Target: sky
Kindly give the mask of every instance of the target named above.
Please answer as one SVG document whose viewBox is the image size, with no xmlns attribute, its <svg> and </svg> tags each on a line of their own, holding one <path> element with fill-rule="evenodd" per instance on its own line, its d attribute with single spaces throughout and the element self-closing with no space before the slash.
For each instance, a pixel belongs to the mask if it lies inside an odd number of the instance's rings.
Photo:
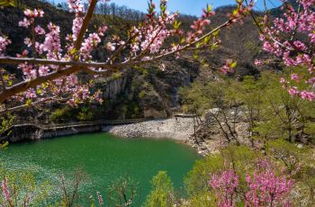
<svg viewBox="0 0 315 207">
<path fill-rule="evenodd" d="M 200 15 L 203 8 L 208 4 L 212 5 L 214 8 L 225 5 L 230 5 L 236 2 L 234 1 L 236 0 L 168 0 L 169 4 L 169 10 L 172 11 L 178 11 L 181 13 L 199 16 Z M 130 8 L 142 11 L 146 11 L 147 7 L 147 0 L 111 0 L 111 2 L 113 2 L 119 5 L 124 5 Z M 268 8 L 272 8 L 281 5 L 281 1 L 279 0 L 257 0 L 255 8 L 257 10 L 264 10 L 264 1 L 266 1 Z M 67 0 L 54 0 L 55 3 L 61 2 L 65 2 Z M 160 1 L 158 0 L 154 0 L 154 2 L 158 3 Z"/>
</svg>

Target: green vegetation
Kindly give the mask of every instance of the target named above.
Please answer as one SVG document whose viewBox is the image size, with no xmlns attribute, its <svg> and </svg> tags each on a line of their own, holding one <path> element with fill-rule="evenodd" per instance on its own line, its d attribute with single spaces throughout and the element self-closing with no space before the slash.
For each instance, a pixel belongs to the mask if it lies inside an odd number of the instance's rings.
<svg viewBox="0 0 315 207">
<path fill-rule="evenodd" d="M 247 189 L 245 176 L 254 174 L 257 170 L 257 163 L 263 160 L 267 160 L 276 175 L 284 175 L 295 183 L 290 195 L 290 203 L 294 206 L 314 206 L 314 200 L 315 184 L 314 180 L 315 164 L 314 152 L 315 106 L 314 102 L 303 100 L 297 97 L 293 97 L 283 89 L 279 79 L 283 77 L 289 79 L 289 74 L 293 72 L 298 73 L 299 68 L 293 68 L 283 73 L 268 71 L 262 72 L 259 77 L 244 76 L 240 82 L 229 78 L 214 82 L 206 82 L 200 81 L 192 83 L 190 87 L 182 88 L 180 92 L 183 104 L 182 111 L 190 113 L 195 113 L 204 118 L 200 130 L 215 128 L 219 130 L 226 143 L 225 147 L 221 147 L 218 153 L 210 155 L 196 163 L 193 169 L 185 179 L 186 189 L 189 197 L 185 206 L 221 206 L 219 198 L 209 183 L 211 176 L 232 169 L 239 179 L 239 185 L 234 202 L 238 203 L 243 206 L 241 192 L 245 193 Z M 241 124 L 246 125 L 246 132 L 240 132 L 237 128 Z M 301 88 L 308 87 L 302 80 L 297 87 Z"/>
<path fill-rule="evenodd" d="M 0 180 L 2 181 L 1 186 L 2 196 L 0 196 L 0 204 L 8 204 L 5 206 L 23 206 L 23 204 L 28 205 L 30 202 L 34 205 L 39 205 L 43 203 L 48 197 L 48 193 L 51 189 L 51 185 L 47 182 L 39 182 L 35 179 L 34 172 L 30 170 L 9 168 L 9 167 L 2 164 L 3 163 L 0 159 Z M 9 191 L 11 193 L 5 193 Z M 7 203 L 5 202 L 10 201 Z"/>
<path fill-rule="evenodd" d="M 8 6 L 16 6 L 16 0 L 0 0 L 0 7 L 3 6 L 3 7 Z"/>
<path fill-rule="evenodd" d="M 240 189 L 246 190 L 245 181 L 245 176 L 254 173 L 255 169 L 257 169 L 256 164 L 261 160 L 267 160 L 275 166 L 277 166 L 274 169 L 278 175 L 287 175 L 294 180 L 295 184 L 292 195 L 293 206 L 312 206 L 314 203 L 315 181 L 314 183 L 315 159 L 311 156 L 314 152 L 313 149 L 307 147 L 303 149 L 299 149 L 296 145 L 283 141 L 269 141 L 268 144 L 267 153 L 263 154 L 259 152 L 243 146 L 231 146 L 222 150 L 219 154 L 211 155 L 197 162 L 192 170 L 185 179 L 186 189 L 189 195 L 186 206 L 217 206 L 212 203 L 216 200 L 216 196 L 214 195 L 209 182 L 211 175 L 215 174 L 223 170 L 233 168 L 236 173 L 240 178 Z"/>
<path fill-rule="evenodd" d="M 6 136 L 10 135 L 11 131 L 9 131 L 11 126 L 12 126 L 13 122 L 15 117 L 8 113 L 0 117 L 0 134 L 6 134 Z M 6 148 L 8 145 L 9 144 L 8 141 L 0 139 L 0 151 Z"/>
<path fill-rule="evenodd" d="M 211 117 L 216 120 L 216 123 L 225 136 L 228 141 L 234 140 L 239 141 L 239 135 L 235 131 L 235 122 L 244 122 L 249 124 L 248 132 L 252 141 L 264 142 L 269 140 L 282 139 L 292 142 L 314 143 L 315 127 L 314 121 L 315 114 L 314 110 L 315 106 L 314 102 L 303 100 L 297 97 L 292 97 L 281 87 L 280 78 L 284 74 L 280 75 L 274 72 L 268 71 L 263 73 L 257 80 L 251 76 L 245 76 L 242 81 L 238 81 L 230 79 L 216 82 L 195 82 L 190 87 L 181 89 L 180 93 L 183 99 L 183 109 L 185 112 L 196 113 L 201 116 L 206 113 Z M 213 108 L 221 109 L 216 112 L 206 111 Z M 225 127 L 221 126 L 220 123 L 224 123 Z"/>
<path fill-rule="evenodd" d="M 170 178 L 165 171 L 160 171 L 152 180 L 152 190 L 148 196 L 146 201 L 144 205 L 144 207 L 171 207 L 173 206 L 175 202 L 174 193 L 174 188 Z"/>
</svg>

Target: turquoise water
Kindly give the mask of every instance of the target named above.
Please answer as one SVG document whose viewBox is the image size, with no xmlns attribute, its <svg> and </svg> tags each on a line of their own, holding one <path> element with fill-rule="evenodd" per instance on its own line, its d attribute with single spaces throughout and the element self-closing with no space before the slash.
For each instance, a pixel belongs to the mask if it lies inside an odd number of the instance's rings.
<svg viewBox="0 0 315 207">
<path fill-rule="evenodd" d="M 13 166 L 37 169 L 40 179 L 56 180 L 58 176 L 62 173 L 69 177 L 78 169 L 81 169 L 88 177 L 81 190 L 84 195 L 94 195 L 98 191 L 104 194 L 108 185 L 116 179 L 120 177 L 130 177 L 138 183 L 138 203 L 142 203 L 150 190 L 150 181 L 155 174 L 160 170 L 167 171 L 171 178 L 177 190 L 182 190 L 183 178 L 192 167 L 195 160 L 199 159 L 199 156 L 190 148 L 182 144 L 176 143 L 170 140 L 138 139 L 126 139 L 118 138 L 106 133 L 97 133 L 64 137 L 48 140 L 10 145 L 8 149 L 1 154 L 1 158 L 5 160 Z"/>
</svg>

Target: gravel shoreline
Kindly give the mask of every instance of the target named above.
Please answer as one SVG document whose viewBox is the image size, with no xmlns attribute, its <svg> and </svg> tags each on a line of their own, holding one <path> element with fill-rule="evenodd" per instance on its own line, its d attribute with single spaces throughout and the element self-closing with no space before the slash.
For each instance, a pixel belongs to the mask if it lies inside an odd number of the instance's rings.
<svg viewBox="0 0 315 207">
<path fill-rule="evenodd" d="M 159 120 L 154 120 L 131 124 L 112 126 L 105 126 L 102 130 L 113 134 L 119 136 L 129 138 L 141 137 L 148 138 L 157 138 L 155 139 L 163 138 L 174 139 L 174 140 L 186 142 L 189 138 L 194 132 L 194 122 L 193 118 L 185 118 L 180 117 L 176 118 L 172 118 Z"/>
</svg>

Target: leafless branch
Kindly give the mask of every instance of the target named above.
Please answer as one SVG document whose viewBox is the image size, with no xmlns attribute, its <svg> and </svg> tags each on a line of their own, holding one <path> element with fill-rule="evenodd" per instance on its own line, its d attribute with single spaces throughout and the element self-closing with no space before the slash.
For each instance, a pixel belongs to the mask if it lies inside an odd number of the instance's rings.
<svg viewBox="0 0 315 207">
<path fill-rule="evenodd" d="M 55 101 L 59 102 L 68 100 L 68 98 L 59 98 L 55 96 L 51 97 L 44 98 L 38 101 L 27 104 L 24 104 L 10 108 L 8 108 L 4 110 L 0 111 L 0 115 L 3 114 L 17 111 L 34 106 L 44 103 L 55 102 Z"/>
</svg>

